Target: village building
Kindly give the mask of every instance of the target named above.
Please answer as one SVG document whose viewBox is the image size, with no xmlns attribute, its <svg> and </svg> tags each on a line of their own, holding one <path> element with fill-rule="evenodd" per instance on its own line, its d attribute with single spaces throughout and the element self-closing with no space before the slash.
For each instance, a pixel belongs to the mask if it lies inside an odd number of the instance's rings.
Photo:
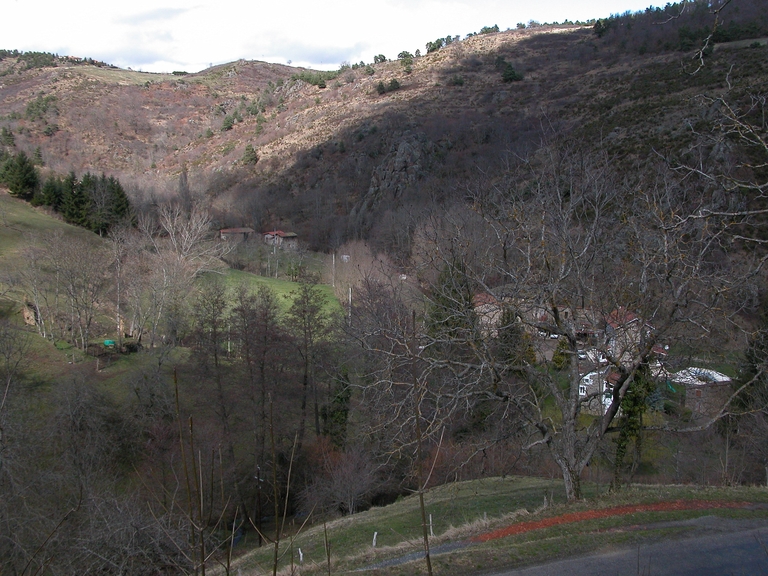
<svg viewBox="0 0 768 576">
<path fill-rule="evenodd" d="M 605 319 L 605 334 L 606 348 L 611 357 L 617 360 L 623 365 L 631 363 L 651 333 L 652 327 L 646 323 L 636 314 L 623 308 L 619 308 L 611 312 Z"/>
<path fill-rule="evenodd" d="M 230 241 L 247 241 L 255 232 L 252 228 L 244 227 L 237 227 L 235 228 L 227 228 L 219 230 L 220 239 Z"/>
<path fill-rule="evenodd" d="M 685 399 L 684 406 L 691 410 L 692 414 L 696 416 L 713 417 L 719 414 L 722 408 L 732 393 L 731 378 L 724 374 L 710 369 L 695 367 L 689 367 L 671 375 L 670 382 L 685 386 Z"/>
<path fill-rule="evenodd" d="M 298 241 L 298 234 L 291 232 L 285 232 L 281 230 L 275 230 L 263 233 L 263 240 L 265 244 L 281 249 L 294 250 L 298 250 L 299 246 Z"/>
<path fill-rule="evenodd" d="M 619 373 L 606 368 L 590 372 L 581 377 L 579 384 L 579 398 L 585 401 L 582 407 L 582 412 L 587 414 L 598 415 L 603 415 L 611 404 L 612 402 L 614 386 L 618 381 Z"/>
<path fill-rule="evenodd" d="M 501 323 L 503 312 L 503 306 L 493 295 L 484 292 L 473 295 L 473 307 L 479 330 L 483 337 L 488 338 L 494 338 L 498 337 L 498 330 Z"/>
</svg>

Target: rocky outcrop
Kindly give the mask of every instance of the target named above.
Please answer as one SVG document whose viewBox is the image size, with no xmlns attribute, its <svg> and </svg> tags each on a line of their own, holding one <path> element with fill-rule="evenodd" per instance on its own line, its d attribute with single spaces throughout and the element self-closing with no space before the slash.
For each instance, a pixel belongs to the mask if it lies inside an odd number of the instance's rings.
<svg viewBox="0 0 768 576">
<path fill-rule="evenodd" d="M 434 151 L 434 144 L 428 141 L 425 135 L 406 131 L 395 140 L 379 165 L 373 170 L 368 190 L 352 212 L 350 220 L 358 230 L 368 229 L 371 225 L 378 207 L 383 201 L 390 207 L 395 206 L 408 194 L 408 190 L 416 187 L 418 182 L 428 169 L 428 165 Z"/>
</svg>

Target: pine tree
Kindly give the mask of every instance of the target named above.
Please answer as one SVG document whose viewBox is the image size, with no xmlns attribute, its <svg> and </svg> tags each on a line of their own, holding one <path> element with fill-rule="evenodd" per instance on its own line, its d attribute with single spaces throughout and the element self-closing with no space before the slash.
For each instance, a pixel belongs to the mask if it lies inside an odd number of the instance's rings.
<svg viewBox="0 0 768 576">
<path fill-rule="evenodd" d="M 61 208 L 61 212 L 66 222 L 87 228 L 88 216 L 89 200 L 80 183 L 78 182 L 74 172 L 71 172 L 64 180 Z"/>
<path fill-rule="evenodd" d="M 15 144 L 15 140 L 13 132 L 9 129 L 3 126 L 0 130 L 0 143 L 4 146 L 13 147 Z"/>
<path fill-rule="evenodd" d="M 5 164 L 5 168 L 3 172 L 2 178 L 12 195 L 27 200 L 31 199 L 38 185 L 39 177 L 36 168 L 32 162 L 23 151 L 22 151 Z"/>
<path fill-rule="evenodd" d="M 111 210 L 110 226 L 126 219 L 130 219 L 131 215 L 131 205 L 127 195 L 119 180 L 111 176 L 108 181 L 108 185 L 110 200 L 110 212 Z"/>
<path fill-rule="evenodd" d="M 518 368 L 527 365 L 532 365 L 536 363 L 536 355 L 532 344 L 530 335 L 526 332 L 516 313 L 510 308 L 505 308 L 502 314 L 498 331 L 498 338 L 497 342 L 502 356 L 509 365 Z"/>
<path fill-rule="evenodd" d="M 259 157 L 254 148 L 251 144 L 246 145 L 242 160 L 243 164 L 250 165 L 254 165 L 259 161 Z"/>
<path fill-rule="evenodd" d="M 60 178 L 50 176 L 45 182 L 42 188 L 42 204 L 51 207 L 56 211 L 60 211 L 64 193 L 64 185 Z"/>
<path fill-rule="evenodd" d="M 432 337 L 447 343 L 454 342 L 464 342 L 476 339 L 476 320 L 474 311 L 472 290 L 464 264 L 460 261 L 446 264 L 439 275 L 427 313 L 427 333 Z"/>
</svg>

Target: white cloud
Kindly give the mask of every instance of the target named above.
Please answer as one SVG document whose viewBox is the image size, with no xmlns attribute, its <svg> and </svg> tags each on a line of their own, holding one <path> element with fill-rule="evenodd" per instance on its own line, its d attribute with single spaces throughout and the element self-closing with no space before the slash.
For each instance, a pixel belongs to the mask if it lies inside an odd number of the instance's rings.
<svg viewBox="0 0 768 576">
<path fill-rule="evenodd" d="M 13 0 L 3 9 L 5 23 L 1 48 L 45 51 L 104 60 L 117 65 L 150 71 L 168 71 L 182 69 L 193 72 L 213 64 L 228 62 L 243 58 L 305 65 L 317 68 L 335 68 L 342 62 L 372 61 L 374 55 L 381 53 L 393 59 L 399 51 L 424 49 L 426 42 L 449 34 L 464 36 L 485 26 L 499 25 L 501 29 L 514 28 L 517 23 L 533 20 L 547 22 L 605 17 L 611 14 L 643 9 L 648 3 L 640 0 L 588 0 L 534 2 L 519 0 L 381 0 L 367 4 L 345 0 L 322 2 L 295 0 L 265 3 L 203 0 L 192 6 L 180 0 L 168 0 L 159 5 L 151 0 L 136 0 L 125 3 L 105 3 L 95 0 L 45 1 L 29 26 L 29 3 Z"/>
</svg>

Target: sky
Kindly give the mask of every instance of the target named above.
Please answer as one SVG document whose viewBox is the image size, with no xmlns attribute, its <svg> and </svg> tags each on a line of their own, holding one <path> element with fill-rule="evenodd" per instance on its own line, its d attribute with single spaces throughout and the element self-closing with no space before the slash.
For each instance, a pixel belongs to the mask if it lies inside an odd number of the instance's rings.
<svg viewBox="0 0 768 576">
<path fill-rule="evenodd" d="M 463 37 L 486 26 L 498 25 L 500 29 L 515 28 L 518 23 L 588 20 L 625 12 L 642 10 L 652 4 L 647 0 L 375 0 L 367 2 L 348 0 L 311 1 L 307 0 L 240 1 L 226 0 L 133 0 L 114 2 L 99 0 L 0 0 L 5 23 L 0 36 L 0 49 L 52 52 L 56 54 L 92 58 L 124 68 L 149 72 L 199 71 L 210 66 L 243 59 L 256 60 L 322 69 L 337 69 L 341 63 L 372 62 L 374 55 L 382 54 L 393 60 L 400 51 L 425 51 L 426 42 L 450 35 Z"/>
</svg>

